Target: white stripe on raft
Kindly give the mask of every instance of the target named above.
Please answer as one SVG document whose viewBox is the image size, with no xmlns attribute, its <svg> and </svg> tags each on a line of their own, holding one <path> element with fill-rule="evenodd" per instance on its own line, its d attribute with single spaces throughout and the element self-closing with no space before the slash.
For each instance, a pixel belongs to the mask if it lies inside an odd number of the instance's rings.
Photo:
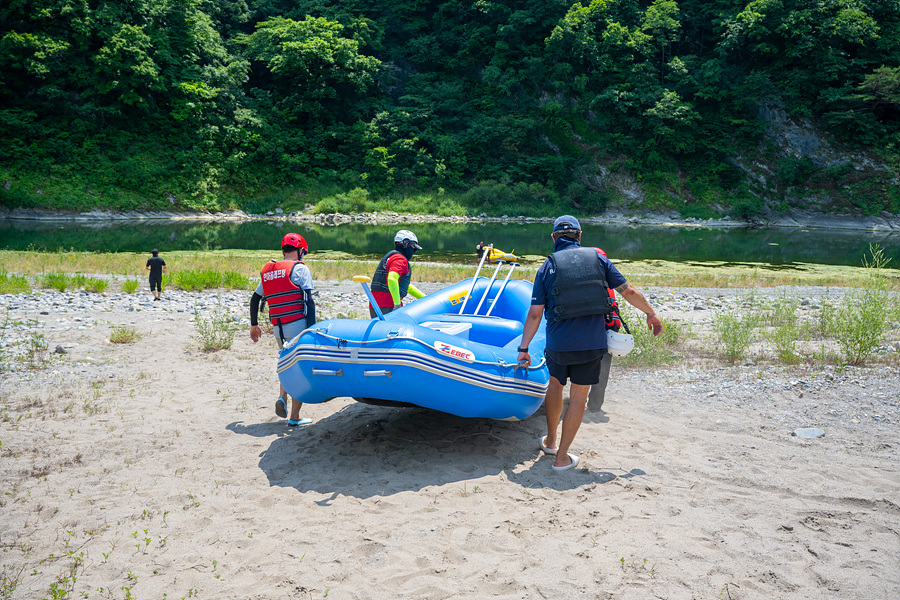
<svg viewBox="0 0 900 600">
<path fill-rule="evenodd" d="M 301 362 L 311 360 L 348 365 L 393 365 L 410 367 L 488 390 L 525 395 L 543 398 L 547 385 L 522 379 L 494 375 L 481 370 L 468 368 L 454 361 L 441 359 L 422 352 L 402 349 L 388 349 L 368 350 L 357 348 L 324 348 L 314 345 L 298 345 L 280 360 L 277 369 L 278 374 Z"/>
</svg>

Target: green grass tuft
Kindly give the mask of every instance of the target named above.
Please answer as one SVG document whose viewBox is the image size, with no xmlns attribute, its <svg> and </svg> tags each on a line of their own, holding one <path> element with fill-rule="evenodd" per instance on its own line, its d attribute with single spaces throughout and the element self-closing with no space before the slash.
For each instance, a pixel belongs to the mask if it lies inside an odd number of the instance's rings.
<svg viewBox="0 0 900 600">
<path fill-rule="evenodd" d="M 124 325 L 115 325 L 111 327 L 110 338 L 110 342 L 118 344 L 130 344 L 142 339 L 142 334 L 139 333 L 136 328 Z"/>
<path fill-rule="evenodd" d="M 11 274 L 5 271 L 0 271 L 0 294 L 9 294 L 26 293 L 30 291 L 31 289 L 30 283 L 26 277 L 22 275 Z"/>
</svg>

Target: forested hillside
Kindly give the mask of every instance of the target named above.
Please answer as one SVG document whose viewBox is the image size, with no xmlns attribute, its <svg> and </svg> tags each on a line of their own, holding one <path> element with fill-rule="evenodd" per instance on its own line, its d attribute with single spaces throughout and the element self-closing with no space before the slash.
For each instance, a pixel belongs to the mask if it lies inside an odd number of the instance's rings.
<svg viewBox="0 0 900 600">
<path fill-rule="evenodd" d="M 900 149 L 900 3 L 896 0 L 596 0 L 592 2 L 501 0 L 5 0 L 0 9 L 0 201 L 7 206 L 190 210 L 294 208 L 317 202 L 320 211 L 423 206 L 432 212 L 539 214 L 565 207 L 586 215 L 623 201 L 621 181 L 639 189 L 642 210 L 675 209 L 687 216 L 754 215 L 767 203 L 782 208 L 828 197 L 832 208 L 855 207 L 868 214 L 900 211 L 896 171 Z M 825 161 L 772 143 L 760 112 L 767 106 L 804 121 L 847 156 L 867 156 L 862 166 L 848 159 Z"/>
</svg>

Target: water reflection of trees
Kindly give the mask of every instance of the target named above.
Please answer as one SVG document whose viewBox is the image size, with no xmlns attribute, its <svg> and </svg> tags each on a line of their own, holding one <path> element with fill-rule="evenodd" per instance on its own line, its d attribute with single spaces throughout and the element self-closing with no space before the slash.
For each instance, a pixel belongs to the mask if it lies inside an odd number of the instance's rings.
<svg viewBox="0 0 900 600">
<path fill-rule="evenodd" d="M 155 246 L 164 252 L 178 250 L 222 250 L 235 249 L 276 251 L 284 234 L 292 230 L 306 237 L 313 252 L 338 252 L 365 258 L 379 257 L 390 248 L 397 229 L 406 228 L 415 232 L 423 248 L 421 259 L 440 260 L 474 255 L 475 247 L 481 240 L 522 256 L 544 256 L 552 250 L 549 223 L 413 223 L 325 225 L 276 221 L 229 222 L 153 221 L 62 223 L 0 221 L 0 248 L 13 249 L 146 252 Z M 583 244 L 602 247 L 615 260 L 644 260 L 756 262 L 780 265 L 798 262 L 859 265 L 870 243 L 878 243 L 889 257 L 900 263 L 900 234 L 884 232 L 778 229 L 716 229 L 584 224 Z"/>
</svg>

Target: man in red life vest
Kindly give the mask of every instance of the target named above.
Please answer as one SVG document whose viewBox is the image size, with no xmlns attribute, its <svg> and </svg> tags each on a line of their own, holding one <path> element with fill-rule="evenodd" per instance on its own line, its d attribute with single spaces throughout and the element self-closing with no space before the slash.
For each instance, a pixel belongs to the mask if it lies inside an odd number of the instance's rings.
<svg viewBox="0 0 900 600">
<path fill-rule="evenodd" d="M 408 293 L 417 299 L 425 296 L 411 282 L 411 270 L 410 261 L 414 253 L 421 248 L 416 237 L 410 230 L 399 230 L 394 239 L 395 249 L 387 253 L 380 261 L 372 278 L 371 285 L 372 294 L 382 313 L 386 314 L 402 306 L 402 300 Z M 374 309 L 370 304 L 369 309 L 372 319 L 376 316 Z"/>
<path fill-rule="evenodd" d="M 262 300 L 268 303 L 270 319 L 272 323 L 274 336 L 280 350 L 286 341 L 291 340 L 308 327 L 315 324 L 315 304 L 312 296 L 313 284 L 309 268 L 301 260 L 308 252 L 308 246 L 303 237 L 295 233 L 288 233 L 282 240 L 283 261 L 272 260 L 261 269 L 261 282 L 252 295 L 250 302 L 250 334 L 253 342 L 258 342 L 262 332 L 258 324 L 259 307 Z M 303 425 L 312 422 L 309 418 L 300 419 L 301 402 L 292 398 L 289 426 Z M 285 389 L 279 383 L 279 395 L 275 407 L 276 414 L 283 418 L 287 417 L 286 402 L 288 395 Z"/>
</svg>

